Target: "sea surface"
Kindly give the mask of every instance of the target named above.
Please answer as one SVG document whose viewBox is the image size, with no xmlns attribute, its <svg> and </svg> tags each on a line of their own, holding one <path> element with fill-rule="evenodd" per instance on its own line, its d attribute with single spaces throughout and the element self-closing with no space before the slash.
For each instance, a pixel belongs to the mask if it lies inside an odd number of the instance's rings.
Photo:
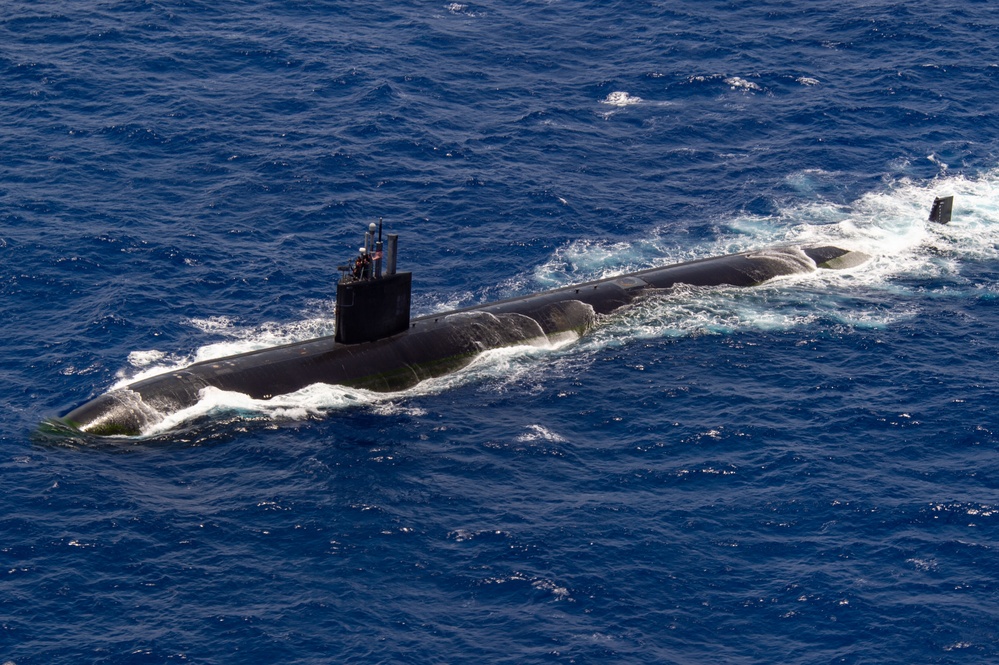
<svg viewBox="0 0 999 665">
<path fill-rule="evenodd" d="M 0 664 L 371 663 L 943 664 L 999 662 L 999 12 L 990 1 L 562 0 L 406 1 L 6 0 L 0 20 Z M 669 263 L 788 243 L 833 244 L 872 255 L 861 268 L 780 278 L 757 288 L 679 288 L 617 312 L 569 343 L 488 352 L 462 371 L 390 395 L 318 385 L 265 402 L 219 392 L 142 437 L 103 440 L 46 435 L 38 424 L 134 378 L 208 358 L 332 333 L 336 266 L 354 257 L 367 224 L 380 218 L 400 239 L 400 268 L 414 273 L 415 316 Z M 946 227 L 926 222 L 934 196 L 955 195 L 954 221 Z"/>
</svg>

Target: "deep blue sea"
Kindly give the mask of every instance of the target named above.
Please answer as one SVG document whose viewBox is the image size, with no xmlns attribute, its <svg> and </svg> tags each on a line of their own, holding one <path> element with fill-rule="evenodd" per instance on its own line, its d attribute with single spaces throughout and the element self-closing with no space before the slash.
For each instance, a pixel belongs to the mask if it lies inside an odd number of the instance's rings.
<svg viewBox="0 0 999 665">
<path fill-rule="evenodd" d="M 0 658 L 3 665 L 211 663 L 434 663 L 899 664 L 999 662 L 999 14 L 988 0 L 645 1 L 537 0 L 454 2 L 291 0 L 7 0 L 0 9 Z M 37 433 L 38 425 L 126 381 L 199 360 L 332 333 L 336 266 L 355 255 L 367 224 L 380 218 L 400 239 L 400 269 L 413 271 L 415 316 L 669 263 L 788 243 L 836 244 L 874 257 L 858 269 L 781 278 L 756 288 L 681 288 L 619 311 L 570 343 L 488 352 L 462 371 L 392 395 L 318 385 L 265 402 L 218 392 L 140 439 L 64 440 Z M 952 225 L 926 222 L 934 196 L 956 196 Z"/>
</svg>

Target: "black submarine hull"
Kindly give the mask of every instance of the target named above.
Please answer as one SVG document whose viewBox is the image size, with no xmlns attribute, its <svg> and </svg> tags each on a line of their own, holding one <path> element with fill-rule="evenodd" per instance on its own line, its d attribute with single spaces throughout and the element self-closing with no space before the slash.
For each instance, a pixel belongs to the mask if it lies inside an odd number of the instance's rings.
<svg viewBox="0 0 999 665">
<path fill-rule="evenodd" d="M 375 391 L 397 391 L 463 367 L 484 350 L 519 344 L 543 344 L 560 335 L 586 332 L 600 315 L 608 314 L 647 293 L 681 284 L 696 286 L 753 286 L 779 276 L 810 272 L 819 268 L 838 269 L 854 267 L 869 258 L 861 253 L 828 246 L 822 247 L 786 247 L 710 258 L 642 271 L 415 319 L 405 330 L 375 341 L 346 345 L 329 336 L 202 362 L 142 380 L 104 394 L 56 419 L 59 424 L 91 435 L 139 436 L 166 416 L 196 404 L 206 388 L 237 392 L 262 400 L 289 393 L 317 383 L 363 388 Z"/>
</svg>

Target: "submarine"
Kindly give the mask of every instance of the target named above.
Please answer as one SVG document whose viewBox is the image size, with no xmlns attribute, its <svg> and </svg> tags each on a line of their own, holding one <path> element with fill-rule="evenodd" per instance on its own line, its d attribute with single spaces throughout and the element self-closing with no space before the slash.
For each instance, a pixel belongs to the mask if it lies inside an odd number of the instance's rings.
<svg viewBox="0 0 999 665">
<path fill-rule="evenodd" d="M 338 267 L 341 273 L 336 289 L 335 334 L 200 362 L 137 381 L 107 392 L 51 421 L 51 425 L 94 436 L 140 436 L 166 416 L 196 404 L 207 387 L 241 393 L 262 401 L 320 383 L 386 392 L 406 389 L 424 380 L 455 371 L 488 349 L 525 344 L 543 344 L 570 335 L 582 335 L 604 316 L 650 294 L 670 289 L 676 285 L 752 287 L 779 276 L 858 266 L 870 258 L 867 254 L 831 246 L 784 246 L 684 262 L 417 318 L 410 317 L 412 273 L 397 271 L 398 234 L 387 234 L 383 242 L 381 222 L 370 225 L 355 261 Z M 944 224 L 950 221 L 952 197 L 935 200 L 930 220 Z"/>
</svg>

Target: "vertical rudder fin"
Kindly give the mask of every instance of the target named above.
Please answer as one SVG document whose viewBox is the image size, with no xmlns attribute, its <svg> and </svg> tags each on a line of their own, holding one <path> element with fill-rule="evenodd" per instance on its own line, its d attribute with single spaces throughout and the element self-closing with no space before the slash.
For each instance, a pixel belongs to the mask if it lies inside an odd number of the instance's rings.
<svg viewBox="0 0 999 665">
<path fill-rule="evenodd" d="M 936 197 L 933 204 L 929 217 L 929 221 L 942 224 L 946 224 L 950 222 L 953 208 L 953 195 L 946 197 Z"/>
</svg>

